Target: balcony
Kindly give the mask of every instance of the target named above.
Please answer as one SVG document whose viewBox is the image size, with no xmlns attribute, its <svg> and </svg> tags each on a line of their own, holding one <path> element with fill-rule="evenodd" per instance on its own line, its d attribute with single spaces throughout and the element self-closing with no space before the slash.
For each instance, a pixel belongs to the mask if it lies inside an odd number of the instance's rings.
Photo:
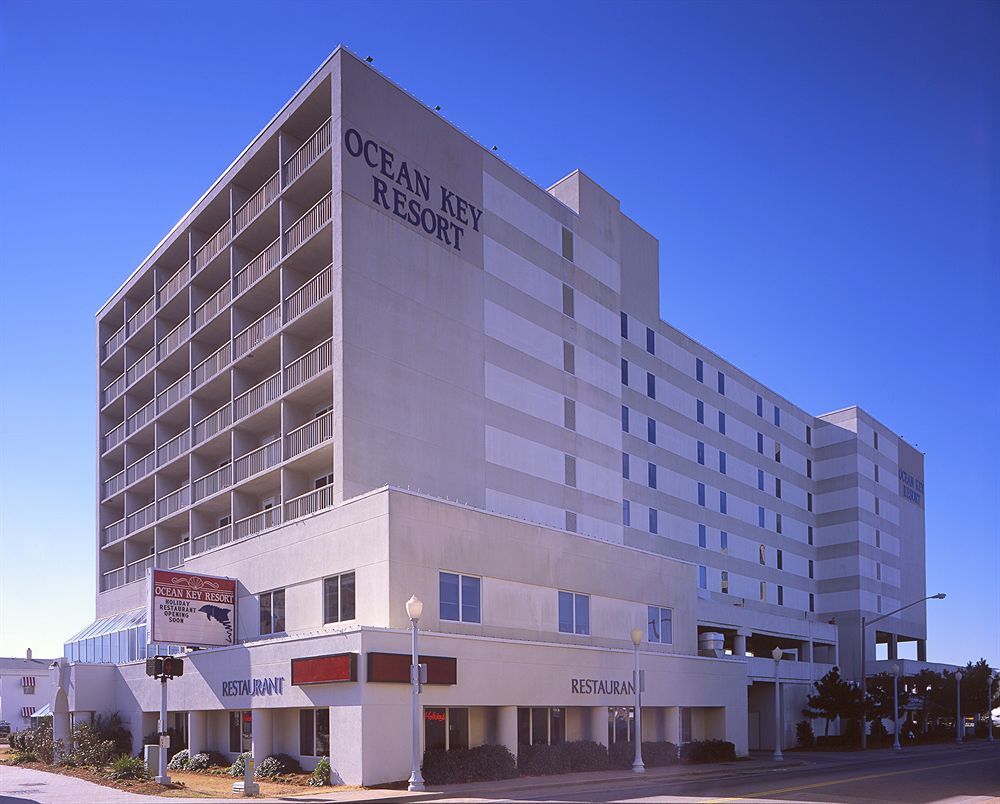
<svg viewBox="0 0 1000 804">
<path fill-rule="evenodd" d="M 281 328 L 281 311 L 280 304 L 270 310 L 234 337 L 233 344 L 233 359 L 238 359 L 275 334 Z"/>
<path fill-rule="evenodd" d="M 158 566 L 164 569 L 172 569 L 182 565 L 189 556 L 189 542 L 184 542 L 176 546 L 162 550 L 158 555 L 159 559 Z"/>
<path fill-rule="evenodd" d="M 286 437 L 286 455 L 289 460 L 302 453 L 317 446 L 333 437 L 333 411 L 328 411 L 317 418 L 291 431 Z"/>
<path fill-rule="evenodd" d="M 186 318 L 177 325 L 165 336 L 159 342 L 159 359 L 165 358 L 179 347 L 183 343 L 190 333 L 189 323 L 191 319 Z"/>
<path fill-rule="evenodd" d="M 332 264 L 322 270 L 315 276 L 287 297 L 284 304 L 285 321 L 289 322 L 310 308 L 332 292 Z"/>
<path fill-rule="evenodd" d="M 126 517 L 126 531 L 130 534 L 145 527 L 152 524 L 156 519 L 156 503 L 152 502 L 136 512 L 131 514 Z"/>
<path fill-rule="evenodd" d="M 194 443 L 199 444 L 213 437 L 226 428 L 232 423 L 232 404 L 228 402 L 195 424 L 193 430 Z"/>
<path fill-rule="evenodd" d="M 108 525 L 103 529 L 101 537 L 101 543 L 102 547 L 117 541 L 126 535 L 125 519 L 123 518 Z"/>
<path fill-rule="evenodd" d="M 121 422 L 111 430 L 103 436 L 102 452 L 107 452 L 122 442 L 126 435 L 126 427 L 125 422 Z"/>
<path fill-rule="evenodd" d="M 105 342 L 103 346 L 103 359 L 107 359 L 123 345 L 126 339 L 126 325 L 122 324 Z"/>
<path fill-rule="evenodd" d="M 281 507 L 272 507 L 256 513 L 235 522 L 233 528 L 233 540 L 239 540 L 278 526 L 281 522 Z"/>
<path fill-rule="evenodd" d="M 190 429 L 186 429 L 157 448 L 157 466 L 161 467 L 178 457 L 189 449 L 191 445 L 191 433 Z"/>
<path fill-rule="evenodd" d="M 192 501 L 196 502 L 219 492 L 232 485 L 232 464 L 227 464 L 195 480 L 192 484 Z"/>
<path fill-rule="evenodd" d="M 184 398 L 190 391 L 190 376 L 185 374 L 161 392 L 156 397 L 157 413 L 162 413 Z"/>
<path fill-rule="evenodd" d="M 146 575 L 146 571 L 154 566 L 154 556 L 150 555 L 145 558 L 129 564 L 125 567 L 125 579 L 124 583 L 130 583 L 144 579 Z"/>
<path fill-rule="evenodd" d="M 143 406 L 140 410 L 129 416 L 126 422 L 126 432 L 130 435 L 140 429 L 155 418 L 156 412 L 155 398 Z"/>
<path fill-rule="evenodd" d="M 165 282 L 158 293 L 159 303 L 161 307 L 165 304 L 183 288 L 190 276 L 190 261 L 187 261 Z"/>
<path fill-rule="evenodd" d="M 284 518 L 286 522 L 316 513 L 333 505 L 333 485 L 328 485 L 292 499 L 284 503 Z"/>
<path fill-rule="evenodd" d="M 281 439 L 279 438 L 252 451 L 236 459 L 234 463 L 234 482 L 238 483 L 263 472 L 275 466 L 281 462 Z"/>
<path fill-rule="evenodd" d="M 152 316 L 155 310 L 156 295 L 154 294 L 127 320 L 127 332 L 126 337 L 129 337 L 141 328 Z"/>
<path fill-rule="evenodd" d="M 135 361 L 126 371 L 126 379 L 127 385 L 132 385 L 141 377 L 145 375 L 156 364 L 156 349 L 154 345 L 146 353 Z"/>
<path fill-rule="evenodd" d="M 280 260 L 280 242 L 277 238 L 256 256 L 242 269 L 235 275 L 234 280 L 235 292 L 238 296 L 262 278 L 274 268 Z"/>
<path fill-rule="evenodd" d="M 123 373 L 109 384 L 102 392 L 102 400 L 103 406 L 107 406 L 112 401 L 120 396 L 124 391 L 126 387 L 126 374 Z"/>
<path fill-rule="evenodd" d="M 204 268 L 213 258 L 219 254 L 230 239 L 231 226 L 231 222 L 227 220 L 208 240 L 194 255 L 193 259 L 194 263 L 194 272 L 196 273 Z"/>
<path fill-rule="evenodd" d="M 217 350 L 194 367 L 193 374 L 193 387 L 200 386 L 218 374 L 226 366 L 231 362 L 232 343 L 228 341 Z"/>
<path fill-rule="evenodd" d="M 238 421 L 249 416 L 279 398 L 281 394 L 281 372 L 277 372 L 242 394 L 236 397 L 233 403 L 233 421 Z"/>
<path fill-rule="evenodd" d="M 151 451 L 127 467 L 126 468 L 126 484 L 130 485 L 138 480 L 143 478 L 156 468 L 156 458 L 155 449 Z"/>
<path fill-rule="evenodd" d="M 125 480 L 126 474 L 124 470 L 122 470 L 104 482 L 102 493 L 102 499 L 106 499 L 121 491 L 125 488 L 126 484 Z"/>
<path fill-rule="evenodd" d="M 193 317 L 193 329 L 196 331 L 213 319 L 223 309 L 231 302 L 231 286 L 228 279 L 218 290 L 194 311 Z"/>
<path fill-rule="evenodd" d="M 319 128 L 284 164 L 284 182 L 287 187 L 317 160 L 331 144 L 331 119 L 327 119 Z"/>
<path fill-rule="evenodd" d="M 233 218 L 234 236 L 240 233 L 251 223 L 278 197 L 280 190 L 280 177 L 277 170 L 236 212 Z"/>
<path fill-rule="evenodd" d="M 290 390 L 308 381 L 332 365 L 332 337 L 288 365 L 284 370 L 284 380 L 285 390 Z"/>
<path fill-rule="evenodd" d="M 193 556 L 224 544 L 230 543 L 233 539 L 232 535 L 233 531 L 232 525 L 224 525 L 218 529 L 194 538 L 191 543 L 190 556 Z"/>
<path fill-rule="evenodd" d="M 305 242 L 323 226 L 330 221 L 332 214 L 332 194 L 328 193 L 286 230 L 285 235 L 285 255 L 289 254 Z"/>
<path fill-rule="evenodd" d="M 125 567 L 123 566 L 104 573 L 101 579 L 101 591 L 107 591 L 121 586 L 125 584 Z"/>
<path fill-rule="evenodd" d="M 191 500 L 191 489 L 190 485 L 186 485 L 168 494 L 157 501 L 157 518 L 162 518 L 174 513 L 190 504 Z"/>
</svg>

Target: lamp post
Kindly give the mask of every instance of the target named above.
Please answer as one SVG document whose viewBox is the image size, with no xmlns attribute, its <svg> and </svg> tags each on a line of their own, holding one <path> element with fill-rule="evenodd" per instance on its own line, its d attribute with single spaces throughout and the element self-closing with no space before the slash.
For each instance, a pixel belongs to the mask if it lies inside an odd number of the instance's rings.
<svg viewBox="0 0 1000 804">
<path fill-rule="evenodd" d="M 412 768 L 411 775 L 408 781 L 408 791 L 425 791 L 424 780 L 421 773 L 420 742 L 420 727 L 421 723 L 419 698 L 420 690 L 420 670 L 418 658 L 418 623 L 422 613 L 423 603 L 414 594 L 405 604 L 407 615 L 410 620 L 412 628 L 412 660 L 410 672 L 411 676 L 412 698 Z"/>
<path fill-rule="evenodd" d="M 937 594 L 925 597 L 868 621 L 863 615 L 860 622 L 860 676 L 862 711 L 861 736 L 861 747 L 864 751 L 867 747 L 867 724 L 865 708 L 866 694 L 866 628 L 888 617 L 893 616 L 911 607 L 932 599 L 945 599 L 947 593 L 937 593 Z"/>
<path fill-rule="evenodd" d="M 642 640 L 643 632 L 641 628 L 633 628 L 630 635 L 634 648 L 634 686 L 635 690 L 634 739 L 635 747 L 632 771 L 637 774 L 644 774 L 645 770 L 641 750 L 641 707 L 639 661 L 639 646 Z"/>
<path fill-rule="evenodd" d="M 992 671 L 988 676 L 987 714 L 988 730 L 988 742 L 994 742 L 993 731 L 993 684 L 997 677 Z"/>
<path fill-rule="evenodd" d="M 900 667 L 898 663 L 892 666 L 894 689 L 894 736 L 893 751 L 900 752 L 901 748 L 899 738 L 899 715 L 898 692 L 898 683 L 900 671 Z"/>
<path fill-rule="evenodd" d="M 781 730 L 780 691 L 779 671 L 780 663 L 783 653 L 781 647 L 775 647 L 772 652 L 772 656 L 775 661 L 775 703 L 774 707 L 775 727 L 775 749 L 772 757 L 774 761 L 783 761 L 783 756 L 781 748 L 782 739 Z"/>
<path fill-rule="evenodd" d="M 956 671 L 955 675 L 956 683 L 956 744 L 962 744 L 963 740 L 963 728 L 961 704 L 961 683 L 963 676 L 962 671 Z"/>
</svg>

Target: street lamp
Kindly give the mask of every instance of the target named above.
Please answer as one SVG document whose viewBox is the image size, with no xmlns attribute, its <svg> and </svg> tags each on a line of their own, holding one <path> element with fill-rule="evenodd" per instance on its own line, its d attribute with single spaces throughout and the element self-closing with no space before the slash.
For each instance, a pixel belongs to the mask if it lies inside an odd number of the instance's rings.
<svg viewBox="0 0 1000 804">
<path fill-rule="evenodd" d="M 772 652 L 772 656 L 775 661 L 775 703 L 774 707 L 775 725 L 775 749 L 772 757 L 774 761 L 783 761 L 783 756 L 781 748 L 782 739 L 781 730 L 780 695 L 779 666 L 784 651 L 779 647 L 775 647 Z"/>
<path fill-rule="evenodd" d="M 899 715 L 898 692 L 898 683 L 900 671 L 900 665 L 897 663 L 892 666 L 894 690 L 894 736 L 893 751 L 897 752 L 901 751 L 899 736 Z"/>
<path fill-rule="evenodd" d="M 861 732 L 861 749 L 867 749 L 867 734 L 866 729 L 867 723 L 865 710 L 866 694 L 866 642 L 865 635 L 867 626 L 872 625 L 888 617 L 893 616 L 911 607 L 932 599 L 945 599 L 947 593 L 937 593 L 937 594 L 925 597 L 869 621 L 862 615 L 860 623 L 860 661 L 861 671 L 860 675 L 862 715 Z"/>
<path fill-rule="evenodd" d="M 988 742 L 994 742 L 993 731 L 993 683 L 1000 675 L 996 675 L 991 671 L 988 676 L 987 716 L 988 728 Z"/>
<path fill-rule="evenodd" d="M 956 704 L 957 715 L 956 722 L 956 743 L 962 744 L 963 740 L 963 728 L 961 704 L 961 683 L 963 676 L 962 671 L 956 671 L 954 676 L 956 680 L 956 691 L 957 695 Z"/>
<path fill-rule="evenodd" d="M 645 769 L 642 758 L 641 749 L 641 714 L 640 681 L 638 651 L 642 640 L 643 632 L 641 628 L 633 628 L 630 635 L 634 648 L 634 676 L 635 702 L 634 727 L 635 732 L 634 739 L 635 747 L 632 771 L 637 774 L 645 774 Z"/>
<path fill-rule="evenodd" d="M 414 594 L 405 604 L 406 612 L 412 627 L 412 661 L 410 670 L 412 693 L 412 771 L 408 783 L 408 791 L 425 791 L 424 780 L 421 773 L 420 742 L 420 725 L 421 727 L 419 696 L 420 692 L 420 670 L 418 658 L 418 624 L 423 608 L 423 603 Z"/>
</svg>

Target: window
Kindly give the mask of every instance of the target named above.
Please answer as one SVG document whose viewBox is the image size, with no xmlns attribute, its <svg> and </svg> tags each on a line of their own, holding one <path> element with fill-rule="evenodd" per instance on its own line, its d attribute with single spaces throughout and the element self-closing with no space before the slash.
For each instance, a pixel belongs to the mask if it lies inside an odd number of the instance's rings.
<svg viewBox="0 0 1000 804">
<path fill-rule="evenodd" d="M 332 473 L 316 478 L 314 482 L 314 489 L 318 490 L 334 483 L 334 476 Z M 273 502 L 264 505 L 265 510 L 274 506 Z"/>
<path fill-rule="evenodd" d="M 727 457 L 726 452 L 720 451 L 719 456 L 719 469 L 720 473 L 724 475 L 727 474 Z"/>
<path fill-rule="evenodd" d="M 707 530 L 705 524 L 699 524 L 698 528 L 699 530 L 698 541 L 699 547 L 703 548 L 707 547 Z"/>
<path fill-rule="evenodd" d="M 764 474 L 763 470 L 758 469 L 757 478 L 757 486 L 759 490 L 764 490 Z"/>
<path fill-rule="evenodd" d="M 808 478 L 812 478 L 813 474 L 812 473 L 812 459 L 806 459 L 806 473 Z M 877 466 L 876 469 L 877 472 Z"/>
<path fill-rule="evenodd" d="M 571 374 L 575 374 L 575 352 L 574 345 L 568 342 L 564 341 L 563 346 L 563 356 L 564 370 Z"/>
<path fill-rule="evenodd" d="M 780 427 L 780 408 L 775 404 L 774 411 L 774 425 Z"/>
<path fill-rule="evenodd" d="M 697 461 L 699 465 L 705 465 L 705 446 L 703 442 L 699 441 L 697 443 Z"/>
<path fill-rule="evenodd" d="M 697 483 L 697 498 L 699 506 L 705 506 L 706 502 L 706 493 L 705 484 L 701 483 Z"/>
<path fill-rule="evenodd" d="M 576 460 L 574 456 L 568 455 L 564 455 L 564 480 L 566 485 L 572 487 L 576 487 Z"/>
<path fill-rule="evenodd" d="M 757 435 L 757 450 L 759 454 L 764 454 L 764 442 L 762 433 L 758 432 Z"/>
<path fill-rule="evenodd" d="M 704 424 L 704 404 L 702 400 L 696 400 L 696 419 L 698 423 Z"/>
<path fill-rule="evenodd" d="M 759 544 L 759 565 L 766 565 L 766 548 L 764 544 Z"/>
<path fill-rule="evenodd" d="M 622 473 L 624 479 L 630 479 L 630 458 L 628 453 L 622 452 Z"/>
<path fill-rule="evenodd" d="M 777 477 L 775 479 L 775 494 L 776 498 L 781 498 L 781 479 Z"/>
<path fill-rule="evenodd" d="M 356 585 L 354 571 L 324 579 L 324 623 L 342 622 L 355 619 L 355 595 Z"/>
<path fill-rule="evenodd" d="M 628 336 L 628 315 L 624 312 L 620 312 L 621 326 L 621 337 L 627 340 Z"/>
<path fill-rule="evenodd" d="M 718 393 L 724 395 L 725 393 L 725 375 L 720 371 L 718 375 L 717 387 Z"/>
<path fill-rule="evenodd" d="M 882 597 L 881 595 L 877 595 L 877 610 L 880 614 L 882 611 Z"/>
<path fill-rule="evenodd" d="M 231 753 L 238 753 L 250 751 L 252 740 L 252 711 L 230 711 L 229 716 L 229 749 Z"/>
<path fill-rule="evenodd" d="M 646 332 L 646 349 L 648 353 L 652 355 L 655 354 L 655 335 L 652 329 L 647 327 Z"/>
<path fill-rule="evenodd" d="M 811 426 L 806 425 L 806 441 L 807 445 L 812 445 L 812 430 Z"/>
<path fill-rule="evenodd" d="M 623 499 L 623 526 L 630 526 L 631 522 L 630 511 L 630 501 L 626 499 Z"/>
<path fill-rule="evenodd" d="M 668 644 L 672 643 L 672 612 L 669 608 L 654 606 L 648 606 L 648 641 L 652 643 Z"/>
<path fill-rule="evenodd" d="M 721 571 L 721 585 L 720 589 L 723 594 L 729 594 L 729 575 L 728 571 Z"/>
<path fill-rule="evenodd" d="M 575 400 L 568 398 L 564 398 L 564 428 L 575 431 L 576 429 L 576 409 Z"/>
<path fill-rule="evenodd" d="M 575 308 L 574 289 L 567 284 L 563 284 L 562 289 L 562 305 L 563 313 L 572 319 L 574 316 Z"/>
<path fill-rule="evenodd" d="M 780 549 L 776 549 L 776 566 L 779 570 L 783 569 L 783 551 Z"/>
<path fill-rule="evenodd" d="M 704 566 L 699 566 L 699 588 L 703 589 L 707 589 L 707 568 Z"/>
<path fill-rule="evenodd" d="M 700 358 L 696 358 L 696 380 L 699 382 L 703 382 L 704 378 L 704 366 L 703 362 Z"/>
<path fill-rule="evenodd" d="M 720 513 L 727 514 L 727 493 L 723 491 L 719 491 L 719 505 Z"/>
<path fill-rule="evenodd" d="M 811 492 L 807 492 L 807 510 L 811 512 L 813 511 L 813 496 Z"/>
<path fill-rule="evenodd" d="M 758 417 L 763 417 L 763 400 L 761 396 L 757 394 L 756 399 L 756 413 Z"/>
<path fill-rule="evenodd" d="M 877 431 L 873 431 L 873 446 L 876 451 L 879 449 L 878 437 L 878 433 Z"/>
<path fill-rule="evenodd" d="M 781 463 L 781 445 L 775 441 L 774 448 L 774 459 L 776 463 Z"/>
<path fill-rule="evenodd" d="M 656 399 L 656 379 L 654 374 L 647 372 L 646 378 L 647 392 L 647 396 L 652 399 Z"/>
<path fill-rule="evenodd" d="M 880 549 L 881 546 L 881 534 L 879 529 L 875 529 L 875 546 Z"/>
<path fill-rule="evenodd" d="M 878 562 L 876 562 L 876 579 L 880 581 L 882 578 L 881 568 L 881 564 Z"/>
<path fill-rule="evenodd" d="M 653 534 L 658 534 L 658 511 L 654 508 L 649 508 L 649 532 Z"/>
<path fill-rule="evenodd" d="M 572 231 L 563 226 L 561 243 L 562 247 L 562 256 L 569 261 L 573 261 L 574 257 L 574 236 Z"/>
<path fill-rule="evenodd" d="M 285 590 L 281 589 L 259 594 L 259 633 L 263 635 L 281 633 L 285 631 Z"/>
<path fill-rule="evenodd" d="M 725 413 L 719 410 L 718 417 L 718 429 L 721 435 L 726 433 L 726 420 Z"/>
<path fill-rule="evenodd" d="M 647 437 L 648 441 L 652 444 L 656 444 L 656 420 L 650 417 L 647 421 Z"/>
<path fill-rule="evenodd" d="M 813 545 L 814 541 L 814 537 L 813 526 L 807 526 L 807 541 L 809 545 Z"/>
<path fill-rule="evenodd" d="M 623 432 L 629 432 L 629 411 L 628 406 L 622 405 L 621 411 L 622 419 L 622 428 Z"/>
<path fill-rule="evenodd" d="M 761 602 L 766 602 L 766 582 L 761 581 L 759 585 L 759 598 Z"/>
<path fill-rule="evenodd" d="M 808 576 L 810 579 L 814 579 L 814 562 L 811 558 L 808 562 Z"/>
<path fill-rule="evenodd" d="M 814 594 L 810 592 L 809 597 L 809 612 L 815 612 L 815 603 Z"/>
<path fill-rule="evenodd" d="M 648 486 L 652 489 L 656 489 L 657 487 L 656 465 L 653 463 L 648 463 Z"/>
<path fill-rule="evenodd" d="M 725 531 L 720 531 L 720 548 L 723 553 L 728 553 L 728 533 Z"/>
<path fill-rule="evenodd" d="M 777 587 L 777 601 L 778 605 L 783 605 L 783 586 L 779 585 Z"/>
<path fill-rule="evenodd" d="M 765 527 L 765 510 L 763 506 L 758 506 L 758 525 L 761 529 Z"/>
<path fill-rule="evenodd" d="M 444 620 L 477 623 L 481 623 L 481 577 L 461 575 L 442 571 L 439 574 L 439 586 L 440 618 Z"/>
<path fill-rule="evenodd" d="M 299 725 L 300 737 L 300 756 L 329 756 L 329 708 L 320 708 L 318 709 L 300 709 Z"/>
<path fill-rule="evenodd" d="M 623 358 L 621 360 L 621 383 L 626 386 L 628 386 L 629 380 L 629 365 L 627 360 Z"/>
<path fill-rule="evenodd" d="M 879 482 L 879 467 L 877 463 L 873 465 L 874 473 L 874 479 L 876 483 Z"/>
<path fill-rule="evenodd" d="M 565 741 L 565 712 L 562 708 L 528 707 L 518 707 L 517 714 L 518 745 L 542 745 L 549 744 L 556 745 Z"/>
<path fill-rule="evenodd" d="M 775 513 L 775 527 L 776 533 L 780 534 L 783 532 L 782 529 L 783 522 L 781 513 Z"/>
<path fill-rule="evenodd" d="M 558 591 L 558 627 L 560 632 L 581 635 L 589 635 L 589 609 L 590 599 L 589 595 Z"/>
<path fill-rule="evenodd" d="M 565 530 L 572 532 L 577 532 L 577 527 L 578 523 L 577 518 L 577 512 L 565 511 Z"/>
<path fill-rule="evenodd" d="M 424 720 L 424 737 L 426 750 L 456 750 L 467 749 L 469 745 L 469 709 L 464 707 L 456 707 L 436 708 L 424 708 L 423 712 Z"/>
<path fill-rule="evenodd" d="M 874 513 L 879 516 L 880 513 L 880 501 L 877 495 L 874 499 Z M 810 508 L 811 511 L 811 505 Z"/>
</svg>

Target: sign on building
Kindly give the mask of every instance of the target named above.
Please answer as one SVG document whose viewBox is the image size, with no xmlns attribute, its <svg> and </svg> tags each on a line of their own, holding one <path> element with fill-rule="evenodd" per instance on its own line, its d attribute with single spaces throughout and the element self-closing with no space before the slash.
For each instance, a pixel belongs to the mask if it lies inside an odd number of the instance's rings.
<svg viewBox="0 0 1000 804">
<path fill-rule="evenodd" d="M 154 643 L 204 647 L 234 645 L 236 633 L 236 580 L 227 578 L 194 574 L 171 570 L 151 569 L 148 575 L 148 642 Z"/>
</svg>

